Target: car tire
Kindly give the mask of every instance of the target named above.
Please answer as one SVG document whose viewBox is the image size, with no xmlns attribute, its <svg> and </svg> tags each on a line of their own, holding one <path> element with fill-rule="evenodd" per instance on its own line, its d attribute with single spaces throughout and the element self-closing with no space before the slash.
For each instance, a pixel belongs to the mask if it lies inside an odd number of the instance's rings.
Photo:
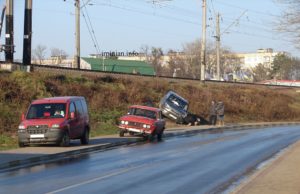
<svg viewBox="0 0 300 194">
<path fill-rule="evenodd" d="M 119 135 L 120 137 L 124 137 L 125 131 L 124 130 L 120 130 Z"/>
<path fill-rule="evenodd" d="M 153 132 L 153 133 L 148 135 L 148 141 L 153 141 L 154 140 L 155 132 Z"/>
<path fill-rule="evenodd" d="M 70 144 L 70 140 L 69 133 L 66 131 L 63 135 L 62 140 L 61 138 L 60 146 L 63 147 L 68 147 Z"/>
<path fill-rule="evenodd" d="M 131 132 L 130 130 L 129 134 L 130 136 L 134 136 L 134 132 Z"/>
<path fill-rule="evenodd" d="M 18 141 L 18 145 L 20 148 L 25 147 L 25 143 L 19 142 Z"/>
<path fill-rule="evenodd" d="M 86 145 L 89 144 L 89 130 L 86 128 L 83 135 L 80 140 L 82 145 Z"/>
</svg>

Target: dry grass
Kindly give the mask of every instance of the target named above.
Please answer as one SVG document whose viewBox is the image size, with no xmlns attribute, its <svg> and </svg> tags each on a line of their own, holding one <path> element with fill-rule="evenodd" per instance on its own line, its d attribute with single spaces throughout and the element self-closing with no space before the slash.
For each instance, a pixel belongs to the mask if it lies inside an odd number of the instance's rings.
<svg viewBox="0 0 300 194">
<path fill-rule="evenodd" d="M 12 73 L 0 73 L 0 132 L 4 134 L 15 134 L 19 123 L 21 113 L 25 111 L 32 100 L 43 97 L 76 95 L 81 96 L 85 96 L 88 102 L 91 119 L 92 130 L 94 130 L 93 135 L 114 133 L 117 131 L 115 124 L 118 117 L 125 113 L 128 106 L 134 104 L 143 104 L 150 99 L 157 106 L 160 99 L 170 89 L 174 90 L 190 102 L 190 111 L 207 119 L 211 100 L 223 101 L 225 105 L 226 122 L 249 122 L 272 121 L 299 121 L 300 117 L 300 94 L 295 92 L 295 89 L 290 89 L 278 90 L 265 87 L 234 86 L 209 84 L 205 85 L 195 82 L 171 82 L 155 78 L 123 78 L 80 76 L 51 75 L 40 73 L 25 73 L 16 71 Z"/>
</svg>

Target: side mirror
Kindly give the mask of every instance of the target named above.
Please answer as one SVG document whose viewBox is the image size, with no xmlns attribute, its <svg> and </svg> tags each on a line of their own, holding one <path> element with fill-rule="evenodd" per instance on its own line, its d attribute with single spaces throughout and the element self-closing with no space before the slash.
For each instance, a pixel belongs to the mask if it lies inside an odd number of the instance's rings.
<svg viewBox="0 0 300 194">
<path fill-rule="evenodd" d="M 75 118 L 75 112 L 71 112 L 70 114 L 70 118 L 73 119 Z"/>
<path fill-rule="evenodd" d="M 22 112 L 21 121 L 24 121 L 25 119 L 25 114 L 23 113 Z"/>
</svg>

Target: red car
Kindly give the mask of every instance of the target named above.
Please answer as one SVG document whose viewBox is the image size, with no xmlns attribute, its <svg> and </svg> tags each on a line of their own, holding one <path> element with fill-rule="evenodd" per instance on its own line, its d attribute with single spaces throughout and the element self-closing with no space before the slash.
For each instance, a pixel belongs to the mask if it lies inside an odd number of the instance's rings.
<svg viewBox="0 0 300 194">
<path fill-rule="evenodd" d="M 58 144 L 62 146 L 68 146 L 70 142 L 70 139 L 80 139 L 82 144 L 89 144 L 89 132 L 90 134 L 89 118 L 87 104 L 84 97 L 70 96 L 68 97 L 58 97 L 39 99 L 32 102 L 26 114 L 22 114 L 22 121 L 19 126 L 18 129 L 19 146 L 23 147 L 30 144 L 51 143 Z"/>
<path fill-rule="evenodd" d="M 162 113 L 160 109 L 152 107 L 135 105 L 130 107 L 129 106 L 129 110 L 127 114 L 119 119 L 119 126 L 118 126 L 120 130 L 119 133 L 120 137 L 123 137 L 125 133 L 129 133 L 132 135 L 142 135 L 147 138 L 151 140 L 156 136 L 159 141 L 162 137 L 165 127 L 165 121 L 162 117 Z"/>
</svg>

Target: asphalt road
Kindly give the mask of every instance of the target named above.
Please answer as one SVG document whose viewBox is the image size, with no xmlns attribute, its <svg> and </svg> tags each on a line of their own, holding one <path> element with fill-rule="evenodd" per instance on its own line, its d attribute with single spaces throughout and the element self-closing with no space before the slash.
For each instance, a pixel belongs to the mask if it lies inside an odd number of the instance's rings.
<svg viewBox="0 0 300 194">
<path fill-rule="evenodd" d="M 50 164 L 41 165 L 3 173 L 0 174 L 0 193 L 113 193 L 143 194 L 150 193 L 219 193 L 224 192 L 231 183 L 237 180 L 259 164 L 272 156 L 279 151 L 291 144 L 300 139 L 300 126 L 294 126 L 292 127 L 282 127 L 236 131 L 227 131 L 215 133 L 203 133 L 191 136 L 182 136 L 165 139 L 163 142 L 154 142 L 131 146 L 126 146 L 107 151 L 88 154 L 84 156 Z"/>
</svg>

